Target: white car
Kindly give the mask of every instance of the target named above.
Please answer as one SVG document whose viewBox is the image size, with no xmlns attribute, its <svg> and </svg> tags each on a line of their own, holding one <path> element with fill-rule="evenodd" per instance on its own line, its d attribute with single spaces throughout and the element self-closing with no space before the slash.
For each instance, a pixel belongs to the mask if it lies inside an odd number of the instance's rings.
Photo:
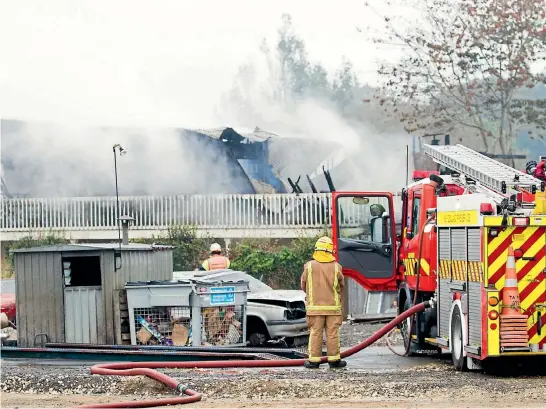
<svg viewBox="0 0 546 409">
<path fill-rule="evenodd" d="M 173 280 L 182 280 L 197 277 L 203 278 L 234 281 L 243 280 L 248 281 L 250 291 L 247 297 L 247 339 L 252 347 L 263 345 L 269 341 L 284 341 L 290 347 L 305 345 L 308 341 L 309 333 L 306 322 L 305 293 L 300 290 L 274 290 L 259 280 L 243 272 L 231 270 L 173 272 Z"/>
</svg>

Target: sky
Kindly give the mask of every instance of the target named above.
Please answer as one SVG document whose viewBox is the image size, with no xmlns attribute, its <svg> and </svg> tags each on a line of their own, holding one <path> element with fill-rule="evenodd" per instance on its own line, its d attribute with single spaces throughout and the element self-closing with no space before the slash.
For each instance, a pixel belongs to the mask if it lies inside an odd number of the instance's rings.
<svg viewBox="0 0 546 409">
<path fill-rule="evenodd" d="M 319 62 L 332 72 L 339 66 L 344 56 L 353 62 L 361 81 L 372 83 L 378 79 L 375 74 L 377 59 L 397 57 L 396 49 L 379 49 L 356 29 L 369 26 L 379 28 L 385 23 L 361 1 L 345 0 L 340 8 L 335 1 L 279 0 L 273 2 L 202 0 L 198 2 L 171 1 L 117 0 L 76 1 L 72 0 L 38 0 L 16 1 L 0 0 L 0 117 L 108 125 L 178 126 L 203 128 L 219 126 L 214 112 L 222 93 L 228 90 L 239 67 L 256 56 L 262 39 L 274 41 L 283 13 L 291 13 L 296 30 L 306 42 L 311 60 Z M 373 1 L 375 11 L 382 13 L 382 0 Z"/>
</svg>

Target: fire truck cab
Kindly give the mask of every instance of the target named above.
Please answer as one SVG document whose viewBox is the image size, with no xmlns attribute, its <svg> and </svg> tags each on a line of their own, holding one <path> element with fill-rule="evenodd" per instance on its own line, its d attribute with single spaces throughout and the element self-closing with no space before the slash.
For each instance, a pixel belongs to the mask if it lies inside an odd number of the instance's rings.
<svg viewBox="0 0 546 409">
<path fill-rule="evenodd" d="M 399 326 L 409 354 L 442 350 L 451 354 L 456 370 L 477 369 L 485 359 L 519 355 L 525 356 L 540 355 L 546 358 L 546 200 L 544 184 L 530 176 L 501 164 L 461 146 L 427 146 L 431 155 L 440 165 L 450 164 L 450 175 L 414 173 L 414 182 L 404 189 L 401 196 L 402 206 L 401 234 L 396 234 L 394 215 L 394 196 L 388 192 L 333 192 L 333 236 L 337 258 L 346 276 L 354 279 L 370 291 L 397 291 L 399 313 L 418 303 L 432 298 L 436 299 L 435 308 L 419 314 Z M 507 307 L 504 293 L 506 266 L 510 265 L 508 248 L 513 250 L 517 284 L 516 299 Z M 471 155 L 473 161 L 466 160 L 466 154 Z"/>
</svg>

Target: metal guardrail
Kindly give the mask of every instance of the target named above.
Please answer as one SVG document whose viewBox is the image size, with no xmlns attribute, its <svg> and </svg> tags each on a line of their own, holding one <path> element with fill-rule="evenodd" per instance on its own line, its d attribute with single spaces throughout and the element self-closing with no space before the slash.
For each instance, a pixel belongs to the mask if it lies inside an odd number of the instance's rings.
<svg viewBox="0 0 546 409">
<path fill-rule="evenodd" d="M 193 225 L 200 229 L 213 228 L 319 228 L 323 226 L 331 226 L 331 193 L 319 194 L 266 194 L 182 195 L 157 197 L 149 196 L 120 197 L 120 215 L 131 215 L 135 220 L 131 228 L 137 230 L 161 229 L 173 225 Z M 15 198 L 3 200 L 0 209 L 0 230 L 6 232 L 15 231 L 74 230 L 113 230 L 117 228 L 115 197 L 82 197 L 80 198 Z M 361 225 L 369 220 L 368 207 L 348 203 L 343 205 L 343 222 L 344 226 Z"/>
</svg>

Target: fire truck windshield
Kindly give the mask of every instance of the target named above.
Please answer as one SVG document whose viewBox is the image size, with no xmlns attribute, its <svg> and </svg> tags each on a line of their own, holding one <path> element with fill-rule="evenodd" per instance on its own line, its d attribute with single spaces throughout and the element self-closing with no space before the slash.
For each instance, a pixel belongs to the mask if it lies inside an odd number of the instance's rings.
<svg viewBox="0 0 546 409">
<path fill-rule="evenodd" d="M 393 220 L 389 212 L 393 205 L 391 196 L 378 192 L 357 194 L 345 193 L 334 193 L 335 209 L 334 240 L 339 263 L 343 266 L 344 271 L 362 275 L 368 280 L 367 285 L 371 288 L 375 285 L 373 280 L 377 280 L 377 289 L 385 285 L 385 279 L 392 279 L 395 275 L 393 247 L 395 243 L 392 230 Z"/>
<path fill-rule="evenodd" d="M 367 242 L 384 243 L 386 244 L 390 242 L 390 227 L 388 211 L 389 205 L 388 198 L 379 196 L 373 197 L 357 197 L 347 196 L 345 197 L 339 197 L 337 203 L 338 209 L 337 218 L 339 238 Z"/>
</svg>

